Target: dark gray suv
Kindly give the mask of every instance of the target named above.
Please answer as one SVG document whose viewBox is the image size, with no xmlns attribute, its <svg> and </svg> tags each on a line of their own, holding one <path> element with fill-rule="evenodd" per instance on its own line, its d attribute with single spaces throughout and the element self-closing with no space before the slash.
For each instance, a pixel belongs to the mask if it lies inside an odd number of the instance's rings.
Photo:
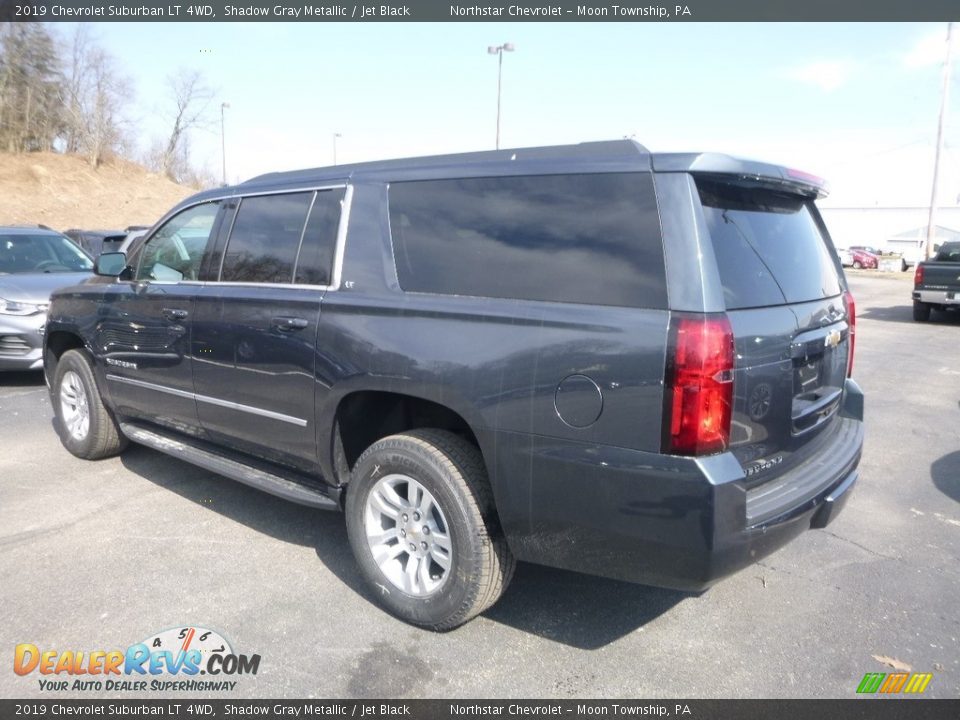
<svg viewBox="0 0 960 720">
<path fill-rule="evenodd" d="M 667 587 L 698 590 L 767 554 L 807 528 L 825 526 L 851 494 L 861 453 L 863 395 L 852 379 L 855 305 L 814 201 L 824 193 L 822 180 L 793 170 L 711 154 L 652 154 L 631 140 L 404 160 L 274 174 L 196 195 L 178 205 L 126 254 L 101 255 L 96 280 L 54 295 L 44 355 L 61 437 L 70 452 L 91 459 L 118 453 L 128 438 L 299 503 L 343 511 L 358 564 L 382 606 L 408 622 L 436 629 L 455 628 L 497 601 L 519 560 Z"/>
</svg>

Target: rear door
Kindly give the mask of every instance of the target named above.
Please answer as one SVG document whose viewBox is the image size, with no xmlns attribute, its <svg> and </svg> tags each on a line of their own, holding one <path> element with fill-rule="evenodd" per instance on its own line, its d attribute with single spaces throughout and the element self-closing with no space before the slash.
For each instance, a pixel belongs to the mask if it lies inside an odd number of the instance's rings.
<svg viewBox="0 0 960 720">
<path fill-rule="evenodd" d="M 742 464 L 749 484 L 761 483 L 811 456 L 838 414 L 848 367 L 851 333 L 842 270 L 811 197 L 784 190 L 716 175 L 694 176 L 719 273 L 727 311 L 735 336 L 736 349 L 731 449 Z"/>
<path fill-rule="evenodd" d="M 218 441 L 244 452 L 310 472 L 317 472 L 315 409 L 315 354 L 321 300 L 330 282 L 344 187 L 246 197 L 240 200 L 218 269 L 211 269 L 211 278 L 198 298 L 192 338 L 192 350 L 199 419 L 205 431 Z"/>
</svg>

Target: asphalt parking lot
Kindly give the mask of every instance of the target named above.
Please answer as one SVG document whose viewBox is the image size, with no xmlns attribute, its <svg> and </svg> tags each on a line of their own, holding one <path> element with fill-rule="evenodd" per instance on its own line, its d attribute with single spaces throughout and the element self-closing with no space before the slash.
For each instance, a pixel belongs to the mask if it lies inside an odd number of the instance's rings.
<svg viewBox="0 0 960 720">
<path fill-rule="evenodd" d="M 62 448 L 52 429 L 52 410 L 41 375 L 0 374 L 0 672 L 0 697 L 164 697 L 164 693 L 41 692 L 36 673 L 22 678 L 11 671 L 13 648 L 20 642 L 58 650 L 119 650 L 168 628 L 194 626 L 214 629 L 230 640 L 235 651 L 262 656 L 258 674 L 239 677 L 228 698 L 253 697 L 503 697 L 769 697 L 852 698 L 865 672 L 893 672 L 886 659 L 934 676 L 924 695 L 940 699 L 960 694 L 960 313 L 922 325 L 911 321 L 909 277 L 850 276 L 859 311 L 855 375 L 867 394 L 867 437 L 859 485 L 843 514 L 825 530 L 808 532 L 780 551 L 697 597 L 521 564 L 510 589 L 498 605 L 463 628 L 443 635 L 420 631 L 393 619 L 370 602 L 349 550 L 342 516 L 292 505 L 147 449 L 132 446 L 122 457 L 94 463 L 77 460 Z"/>
</svg>

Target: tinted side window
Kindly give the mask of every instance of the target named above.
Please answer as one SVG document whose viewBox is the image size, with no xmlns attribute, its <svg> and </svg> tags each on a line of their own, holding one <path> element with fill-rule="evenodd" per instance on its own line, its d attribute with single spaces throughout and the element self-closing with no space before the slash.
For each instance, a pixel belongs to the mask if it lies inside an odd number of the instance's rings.
<svg viewBox="0 0 960 720">
<path fill-rule="evenodd" d="M 140 251 L 140 259 L 136 279 L 170 281 L 197 280 L 202 258 L 215 223 L 220 206 L 218 202 L 211 202 L 189 208 L 170 219 L 150 237 Z"/>
<path fill-rule="evenodd" d="M 592 174 L 459 179 L 395 183 L 390 186 L 390 221 L 399 281 L 403 290 L 435 293 L 657 308 L 666 307 L 665 275 L 662 244 L 652 180 L 649 174 Z"/>
<path fill-rule="evenodd" d="M 290 283 L 293 278 L 293 269 L 313 192 L 302 193 L 248 197 L 241 201 L 225 251 L 220 280 L 234 282 Z"/>
<path fill-rule="evenodd" d="M 841 292 L 837 271 L 827 245 L 812 214 L 811 201 L 801 197 L 759 188 L 740 186 L 698 177 L 697 184 L 718 266 L 727 308 L 735 309 L 803 302 L 835 296 Z"/>
<path fill-rule="evenodd" d="M 318 191 L 308 218 L 296 267 L 295 283 L 318 285 L 329 285 L 331 281 L 333 264 L 341 212 L 341 202 L 344 195 L 344 189 Z"/>
</svg>

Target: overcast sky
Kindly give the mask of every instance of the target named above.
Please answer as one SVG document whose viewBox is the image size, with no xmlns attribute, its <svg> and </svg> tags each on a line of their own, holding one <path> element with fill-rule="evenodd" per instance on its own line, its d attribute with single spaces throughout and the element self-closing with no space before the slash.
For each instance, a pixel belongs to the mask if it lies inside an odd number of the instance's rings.
<svg viewBox="0 0 960 720">
<path fill-rule="evenodd" d="M 517 50 L 504 56 L 501 135 L 504 148 L 633 137 L 653 151 L 712 150 L 791 165 L 827 178 L 833 189 L 828 205 L 923 205 L 929 201 L 946 32 L 946 24 L 862 23 L 855 24 L 457 23 L 261 23 L 91 23 L 92 34 L 133 81 L 134 97 L 130 113 L 142 146 L 167 132 L 170 105 L 164 79 L 182 67 L 200 69 L 217 93 L 210 107 L 211 128 L 191 137 L 195 158 L 220 177 L 220 102 L 226 102 L 226 170 L 231 183 L 263 172 L 332 164 L 334 132 L 339 163 L 493 148 L 495 135 L 498 59 L 487 54 L 487 45 L 513 42 Z M 960 114 L 953 110 L 948 118 L 940 202 L 955 206 L 960 195 Z M 954 106 L 960 108 L 960 79 L 952 83 Z M 53 29 L 66 37 L 73 28 L 61 23 Z"/>
</svg>

